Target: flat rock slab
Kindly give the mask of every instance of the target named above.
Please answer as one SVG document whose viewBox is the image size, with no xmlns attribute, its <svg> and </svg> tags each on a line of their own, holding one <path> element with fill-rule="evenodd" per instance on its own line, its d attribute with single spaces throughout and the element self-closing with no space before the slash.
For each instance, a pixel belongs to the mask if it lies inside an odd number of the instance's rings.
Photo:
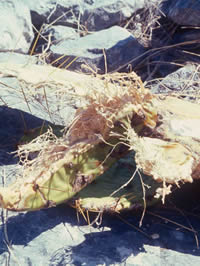
<svg viewBox="0 0 200 266">
<path fill-rule="evenodd" d="M 47 76 L 43 75 L 41 66 L 36 64 L 37 62 L 36 58 L 26 55 L 17 54 L 13 53 L 0 53 L 0 57 L 1 63 L 5 64 L 5 68 L 10 65 L 10 66 L 15 65 L 15 70 L 11 70 L 11 72 L 4 75 L 1 71 L 0 82 L 0 106 L 9 107 L 7 111 L 11 110 L 9 108 L 15 109 L 21 111 L 21 114 L 28 113 L 45 121 L 59 125 L 63 125 L 67 126 L 68 124 L 73 118 L 76 111 L 79 100 L 72 100 L 72 96 L 62 93 L 57 93 L 58 85 L 53 85 L 54 81 L 52 80 L 48 84 L 48 75 L 50 79 L 54 72 L 54 68 Z M 24 73 L 24 77 L 29 80 L 27 81 L 23 80 L 23 77 L 18 77 L 17 72 L 21 69 L 25 71 L 28 67 L 39 68 L 37 73 L 32 72 Z M 36 84 L 31 83 L 35 77 L 37 81 Z M 22 114 L 20 119 L 24 119 Z M 59 82 L 62 81 L 58 78 Z"/>
<path fill-rule="evenodd" d="M 52 44 L 56 44 L 61 42 L 65 40 L 72 40 L 77 39 L 79 38 L 79 34 L 77 33 L 75 29 L 68 27 L 60 25 L 55 25 L 57 26 L 51 26 L 47 28 L 46 33 L 47 37 L 50 33 L 52 37 L 52 39 L 51 37 Z"/>
<path fill-rule="evenodd" d="M 50 61 L 54 66 L 58 66 L 70 70 L 74 70 L 82 72 L 91 72 L 104 73 L 117 70 L 119 66 L 125 69 L 131 60 L 132 62 L 131 64 L 133 68 L 137 64 L 138 60 L 137 59 L 142 57 L 142 56 L 145 51 L 144 47 L 138 43 L 134 36 L 125 29 L 118 26 L 113 26 L 111 28 L 94 33 L 81 38 L 78 40 L 72 40 L 64 41 L 56 45 L 52 45 L 50 49 L 52 53 L 50 57 Z"/>
</svg>

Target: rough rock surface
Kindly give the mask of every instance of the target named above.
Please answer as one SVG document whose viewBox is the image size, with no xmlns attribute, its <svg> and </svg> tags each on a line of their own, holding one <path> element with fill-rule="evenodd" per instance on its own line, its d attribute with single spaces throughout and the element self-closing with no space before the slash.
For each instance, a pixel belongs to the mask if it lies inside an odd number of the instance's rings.
<svg viewBox="0 0 200 266">
<path fill-rule="evenodd" d="M 199 19 L 200 6 L 198 1 L 182 0 L 175 1 L 167 0 L 168 1 L 163 1 L 159 4 L 160 16 L 159 23 L 162 27 L 156 27 L 152 34 L 152 43 L 155 50 L 152 55 L 150 59 L 151 65 L 151 72 L 157 73 L 156 77 L 164 77 L 168 74 L 176 70 L 185 64 L 189 62 L 194 62 L 199 63 L 199 37 L 200 31 L 198 27 L 199 23 Z M 156 51 L 156 47 L 160 48 Z"/>
<path fill-rule="evenodd" d="M 73 28 L 60 25 L 56 25 L 54 26 L 46 24 L 44 24 L 44 26 L 41 32 L 40 33 L 41 35 L 37 43 L 37 48 L 36 46 L 35 52 L 40 53 L 44 53 L 44 51 L 48 51 L 50 46 L 53 45 L 55 45 L 61 42 L 69 40 L 74 40 L 79 38 L 80 36 L 78 32 L 74 29 Z"/>
<path fill-rule="evenodd" d="M 14 51 L 23 53 L 27 53 L 29 49 L 34 36 L 33 33 L 31 21 L 30 11 L 26 5 L 22 1 L 6 0 L 2 0 L 0 3 L 0 22 L 1 26 L 0 31 L 1 38 L 0 49 L 2 51 Z"/>
<path fill-rule="evenodd" d="M 193 94 L 194 96 L 199 94 L 199 89 L 200 71 L 199 66 L 198 66 L 194 64 L 189 64 L 172 73 L 167 76 L 155 86 L 155 84 L 152 88 L 152 92 L 155 93 L 166 93 L 179 92 L 180 94 L 184 94 L 188 93 L 188 96 Z"/>
<path fill-rule="evenodd" d="M 58 26 L 52 26 L 47 29 L 47 31 L 46 35 L 51 34 L 53 38 L 52 39 L 52 44 L 56 44 L 61 42 L 65 40 L 73 40 L 78 38 L 79 36 L 79 34 L 73 28 L 67 27 L 60 25 L 56 25 Z"/>
<path fill-rule="evenodd" d="M 118 26 L 112 26 L 114 27 L 94 33 L 81 38 L 78 40 L 64 41 L 56 45 L 52 45 L 50 49 L 52 53 L 50 61 L 52 62 L 56 60 L 56 66 L 61 66 L 70 70 L 75 70 L 85 72 L 83 71 L 87 69 L 81 65 L 87 65 L 92 68 L 95 72 L 104 73 L 114 71 L 120 66 L 127 66 L 131 60 L 135 60 L 132 64 L 134 67 L 138 61 L 137 58 L 142 56 L 145 50 L 137 41 L 131 33 L 124 29 Z M 76 56 L 77 58 L 74 63 L 67 67 L 67 66 Z M 63 59 L 57 60 L 61 57 Z"/>
<path fill-rule="evenodd" d="M 73 118 L 76 110 L 78 106 L 78 99 L 75 103 L 70 96 L 66 95 L 60 95 L 55 93 L 53 89 L 53 84 L 49 91 L 48 83 L 42 92 L 39 87 L 36 93 L 35 93 L 33 88 L 33 84 L 28 85 L 27 83 L 25 84 L 19 79 L 13 76 L 12 79 L 9 74 L 2 77 L 0 75 L 0 106 L 3 105 L 7 107 L 18 109 L 24 112 L 26 112 L 41 119 L 46 120 L 52 123 L 59 125 L 67 125 Z M 0 57 L 1 63 L 6 62 L 11 64 L 14 63 L 24 68 L 28 65 L 35 65 L 39 61 L 35 57 L 26 55 L 11 53 L 0 53 Z M 31 73 L 25 75 L 31 78 Z M 66 103 L 63 107 L 63 100 Z"/>
<path fill-rule="evenodd" d="M 121 22 L 130 18 L 133 13 L 144 7 L 146 1 L 142 0 L 139 1 L 135 0 L 124 0 L 126 1 L 116 0 L 102 1 L 94 0 L 90 1 L 86 0 L 81 1 L 79 0 L 72 0 L 68 1 L 58 0 L 55 6 L 55 1 L 49 0 L 43 0 L 38 3 L 31 1 L 28 4 L 32 14 L 32 20 L 35 25 L 40 26 L 44 23 L 51 23 L 55 21 L 55 24 L 59 25 L 72 26 L 77 26 L 78 24 L 85 29 L 89 31 L 93 31 L 100 30 L 110 27 L 114 25 L 119 25 Z"/>
<path fill-rule="evenodd" d="M 163 1 L 162 10 L 163 13 L 170 19 L 174 22 L 179 25 L 187 26 L 191 26 L 195 27 L 196 26 L 200 26 L 199 15 L 200 17 L 200 5 L 199 1 L 187 0 L 178 0 L 176 1 L 170 0 L 166 1 Z"/>
<path fill-rule="evenodd" d="M 86 6 L 86 7 L 80 19 L 81 23 L 85 28 L 88 31 L 97 31 L 105 29 L 114 25 L 119 25 L 123 22 L 131 18 L 132 14 L 143 8 L 145 4 L 145 0 L 138 0 L 140 1 L 134 0 L 124 0 L 101 1 L 95 0 L 97 1 L 91 1 L 92 5 L 90 6 Z M 90 3 L 90 0 L 86 2 Z"/>
</svg>

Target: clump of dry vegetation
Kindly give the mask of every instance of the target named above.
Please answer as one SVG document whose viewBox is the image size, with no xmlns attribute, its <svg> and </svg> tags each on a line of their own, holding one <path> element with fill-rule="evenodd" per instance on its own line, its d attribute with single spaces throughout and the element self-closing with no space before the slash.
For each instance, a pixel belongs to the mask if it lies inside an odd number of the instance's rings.
<svg viewBox="0 0 200 266">
<path fill-rule="evenodd" d="M 168 96 L 153 95 L 148 89 L 144 88 L 142 81 L 134 72 L 127 74 L 109 74 L 94 77 L 70 72 L 48 66 L 33 66 L 22 68 L 17 65 L 0 65 L 2 75 L 16 76 L 21 83 L 32 84 L 32 90 L 39 95 L 38 88 L 52 84 L 56 85 L 55 93 L 57 92 L 66 94 L 70 93 L 70 97 L 84 98 L 82 107 L 78 109 L 77 113 L 68 130 L 64 130 L 62 136 L 58 138 L 50 131 L 39 136 L 29 143 L 19 147 L 18 154 L 21 158 L 22 168 L 21 175 L 12 186 L 0 188 L 0 202 L 2 207 L 15 211 L 34 210 L 47 207 L 51 207 L 74 198 L 78 208 L 84 208 L 90 210 L 100 210 L 104 209 L 118 212 L 123 209 L 153 204 L 156 198 L 161 197 L 164 204 L 166 194 L 170 194 L 172 185 L 180 186 L 186 182 L 190 182 L 199 177 L 199 134 L 196 125 L 199 121 L 200 113 L 199 105 L 187 102 L 176 97 Z M 128 179 L 119 178 L 114 181 L 113 176 L 101 175 L 121 158 L 127 155 L 129 151 L 135 151 L 135 156 L 131 155 L 131 161 L 136 163 L 136 168 Z M 91 193 L 93 184 L 90 184 L 97 178 L 98 182 L 95 191 L 99 191 L 99 195 Z M 136 173 L 139 177 L 140 190 L 137 184 L 133 183 Z M 103 205 L 98 205 L 101 197 Z M 138 197 L 136 190 L 141 191 Z M 146 176 L 144 182 L 142 172 Z M 144 195 L 151 195 L 148 199 Z M 107 193 L 105 187 L 109 188 Z M 70 204 L 74 205 L 73 200 Z"/>
</svg>

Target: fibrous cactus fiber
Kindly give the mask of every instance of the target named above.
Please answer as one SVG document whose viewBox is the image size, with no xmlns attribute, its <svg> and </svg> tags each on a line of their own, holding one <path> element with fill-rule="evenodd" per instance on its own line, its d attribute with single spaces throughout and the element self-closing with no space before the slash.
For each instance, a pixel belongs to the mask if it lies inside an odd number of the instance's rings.
<svg viewBox="0 0 200 266">
<path fill-rule="evenodd" d="M 65 87 L 68 94 L 69 88 L 74 91 L 74 95 L 81 95 L 85 100 L 85 106 L 78 109 L 76 116 L 68 130 L 63 131 L 63 137 L 56 137 L 50 130 L 34 139 L 29 143 L 19 147 L 18 154 L 21 159 L 22 167 L 22 173 L 12 185 L 0 188 L 0 205 L 4 208 L 16 211 L 35 210 L 54 206 L 69 200 L 73 204 L 78 202 L 79 207 L 90 210 L 108 210 L 117 211 L 134 206 L 142 206 L 144 200 L 151 205 L 155 198 L 161 196 L 164 202 L 165 196 L 170 193 L 171 184 L 180 185 L 185 182 L 192 182 L 194 178 L 199 178 L 200 160 L 199 132 L 200 124 L 200 108 L 198 104 L 190 103 L 175 97 L 167 96 L 152 95 L 149 90 L 144 88 L 143 84 L 139 77 L 133 72 L 129 74 L 109 74 L 99 77 L 93 77 L 44 66 L 25 67 L 26 75 L 23 75 L 23 69 L 13 65 L 5 68 L 0 65 L 0 73 L 4 75 L 13 75 L 24 82 L 30 83 L 29 76 L 36 78 L 38 73 L 46 73 L 45 85 L 52 82 Z M 120 175 L 111 166 L 118 161 L 125 172 Z M 128 156 L 132 163 L 123 163 L 123 156 Z M 137 177 L 140 185 L 133 182 Z M 38 83 L 42 84 L 40 74 Z M 127 153 L 134 150 L 135 155 Z M 35 79 L 32 84 L 38 85 Z M 134 167 L 134 159 L 136 163 L 136 171 Z M 34 153 L 32 160 L 28 159 Z M 54 75 L 55 70 L 59 75 Z"/>
</svg>

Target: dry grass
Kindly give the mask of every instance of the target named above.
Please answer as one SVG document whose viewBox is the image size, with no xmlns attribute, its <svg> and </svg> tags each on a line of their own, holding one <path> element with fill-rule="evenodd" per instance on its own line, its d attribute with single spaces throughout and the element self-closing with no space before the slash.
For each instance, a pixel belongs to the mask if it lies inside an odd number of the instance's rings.
<svg viewBox="0 0 200 266">
<path fill-rule="evenodd" d="M 135 14 L 127 21 L 122 23 L 122 26 L 131 32 L 138 41 L 145 47 L 151 47 L 152 43 L 153 31 L 159 27 L 160 27 L 159 19 L 161 18 L 162 13 L 160 9 L 159 10 L 159 5 L 162 0 L 158 0 L 155 4 L 153 1 L 148 1 L 146 0 L 145 7 L 144 9 L 140 10 Z"/>
</svg>

